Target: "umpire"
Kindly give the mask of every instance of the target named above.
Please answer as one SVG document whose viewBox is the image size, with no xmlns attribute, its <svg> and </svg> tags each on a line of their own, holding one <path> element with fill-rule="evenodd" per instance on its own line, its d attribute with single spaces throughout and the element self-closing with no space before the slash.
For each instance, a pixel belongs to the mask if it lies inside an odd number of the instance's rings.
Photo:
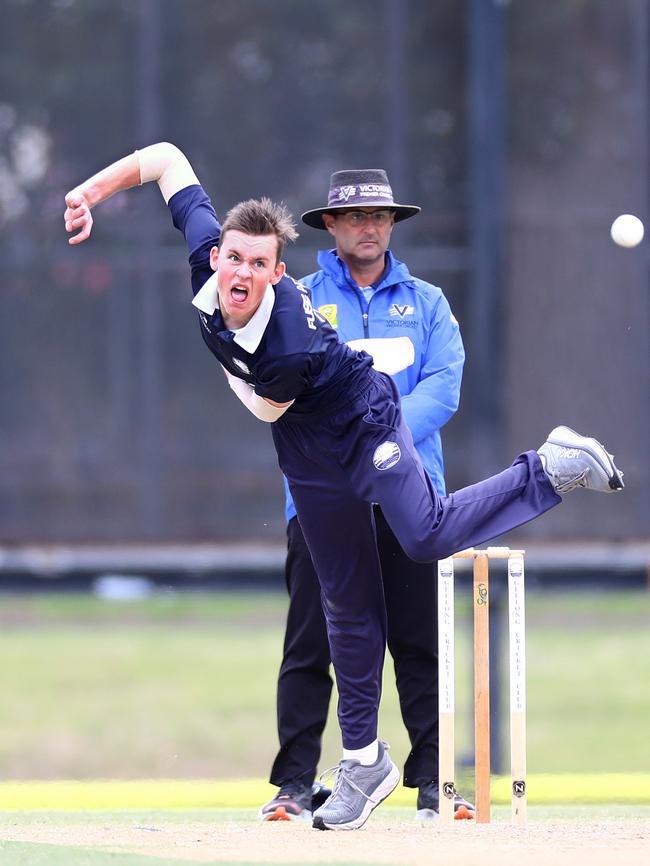
<svg viewBox="0 0 650 866">
<path fill-rule="evenodd" d="M 418 214 L 420 207 L 396 204 L 385 171 L 377 169 L 338 171 L 331 176 L 327 206 L 303 213 L 302 220 L 311 227 L 330 232 L 337 248 L 318 254 L 319 270 L 300 281 L 311 290 L 313 305 L 339 333 L 341 341 L 365 341 L 407 336 L 415 346 L 415 363 L 394 377 L 402 398 L 402 409 L 421 459 L 439 495 L 446 493 L 440 430 L 458 408 L 464 353 L 459 328 L 441 289 L 411 275 L 406 265 L 396 260 L 388 248 L 394 224 Z M 332 688 L 328 639 L 321 605 L 319 584 L 289 490 L 285 483 L 288 547 L 285 574 L 290 600 L 277 695 L 279 748 L 269 780 L 281 790 L 259 812 L 263 821 L 307 819 L 329 792 L 314 783 Z M 435 565 L 417 563 L 407 557 L 376 506 L 376 533 L 382 571 L 387 618 L 387 644 L 394 661 L 401 712 L 412 746 L 404 768 L 404 786 L 418 788 L 418 817 L 433 818 L 438 811 L 438 711 Z M 473 807 L 457 795 L 457 806 Z"/>
</svg>

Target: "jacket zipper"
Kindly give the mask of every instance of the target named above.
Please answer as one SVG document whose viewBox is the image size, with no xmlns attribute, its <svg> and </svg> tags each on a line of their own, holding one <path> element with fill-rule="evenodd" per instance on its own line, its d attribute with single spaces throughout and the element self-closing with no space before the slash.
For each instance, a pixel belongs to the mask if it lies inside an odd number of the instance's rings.
<svg viewBox="0 0 650 866">
<path fill-rule="evenodd" d="M 365 297 L 359 287 L 354 289 L 357 296 L 358 301 L 362 317 L 363 330 L 365 339 L 369 337 L 369 308 L 370 302 L 366 302 Z M 366 305 L 364 310 L 364 304 Z"/>
</svg>

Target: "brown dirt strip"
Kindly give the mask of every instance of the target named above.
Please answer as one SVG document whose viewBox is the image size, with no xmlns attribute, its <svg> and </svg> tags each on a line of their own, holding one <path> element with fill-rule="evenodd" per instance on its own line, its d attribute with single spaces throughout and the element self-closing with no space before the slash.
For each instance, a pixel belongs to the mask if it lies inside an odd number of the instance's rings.
<svg viewBox="0 0 650 866">
<path fill-rule="evenodd" d="M 193 823 L 143 826 L 76 824 L 56 825 L 51 816 L 46 821 L 12 824 L 10 818 L 0 828 L 2 840 L 102 848 L 160 857 L 216 863 L 234 861 L 264 864 L 276 863 L 293 864 L 376 864 L 380 866 L 429 866 L 451 862 L 456 866 L 520 866 L 524 863 L 528 866 L 607 866 L 619 862 L 629 866 L 646 866 L 650 861 L 650 821 L 646 818 L 621 822 L 577 822 L 531 823 L 522 828 L 504 824 L 476 825 L 472 822 L 459 822 L 448 828 L 437 824 L 423 825 L 404 819 L 373 818 L 358 832 L 319 832 L 304 824 Z"/>
</svg>

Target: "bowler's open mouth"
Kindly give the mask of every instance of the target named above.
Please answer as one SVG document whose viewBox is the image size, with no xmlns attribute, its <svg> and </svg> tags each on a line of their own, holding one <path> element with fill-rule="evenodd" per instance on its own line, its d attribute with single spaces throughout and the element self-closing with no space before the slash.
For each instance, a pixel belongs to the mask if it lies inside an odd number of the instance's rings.
<svg viewBox="0 0 650 866">
<path fill-rule="evenodd" d="M 239 286 L 233 286 L 231 289 L 231 296 L 235 302 L 241 302 L 245 301 L 248 296 L 248 290 Z"/>
</svg>

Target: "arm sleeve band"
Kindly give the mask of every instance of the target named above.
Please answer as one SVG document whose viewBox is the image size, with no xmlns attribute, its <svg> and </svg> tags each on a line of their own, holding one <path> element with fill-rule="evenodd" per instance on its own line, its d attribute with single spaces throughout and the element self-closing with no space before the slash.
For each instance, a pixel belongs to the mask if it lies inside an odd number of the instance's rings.
<svg viewBox="0 0 650 866">
<path fill-rule="evenodd" d="M 415 356 L 414 346 L 409 337 L 397 337 L 395 338 L 379 338 L 359 339 L 350 341 L 346 344 L 353 349 L 364 351 L 373 357 L 373 367 L 380 372 L 393 375 L 414 364 Z"/>
<path fill-rule="evenodd" d="M 264 399 L 255 393 L 253 386 L 232 375 L 224 368 L 225 373 L 230 387 L 240 400 L 252 414 L 259 419 L 267 423 L 271 423 L 279 419 L 294 401 L 292 401 L 285 406 L 279 407 L 273 406 Z"/>
<path fill-rule="evenodd" d="M 184 153 L 174 145 L 166 142 L 161 142 L 136 151 L 140 169 L 140 178 L 141 184 L 152 181 L 157 181 L 166 203 L 178 191 L 191 185 L 200 183 Z"/>
</svg>

